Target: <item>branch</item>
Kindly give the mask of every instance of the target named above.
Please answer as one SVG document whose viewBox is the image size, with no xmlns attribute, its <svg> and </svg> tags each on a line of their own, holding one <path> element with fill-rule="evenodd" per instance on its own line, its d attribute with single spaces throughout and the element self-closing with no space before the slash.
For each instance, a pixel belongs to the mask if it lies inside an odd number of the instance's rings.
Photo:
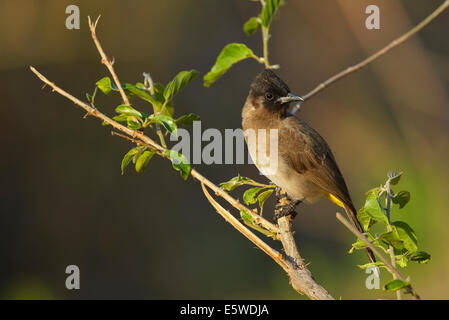
<svg viewBox="0 0 449 320">
<path fill-rule="evenodd" d="M 101 46 L 101 45 L 96 35 L 96 27 L 101 15 L 96 19 L 95 23 L 92 23 L 92 22 L 89 15 L 88 18 L 88 22 L 92 37 L 99 53 L 102 59 L 101 61 L 103 65 L 104 64 L 105 64 L 111 74 L 118 89 L 122 97 L 123 101 L 126 105 L 130 105 L 128 98 L 125 93 L 117 76 L 115 72 L 113 67 L 114 61 L 109 60 Z"/>
<path fill-rule="evenodd" d="M 208 192 L 204 184 L 202 183 L 203 191 L 209 201 L 223 218 L 258 247 L 268 255 L 286 271 L 290 278 L 290 282 L 292 286 L 298 293 L 307 295 L 310 298 L 314 300 L 334 300 L 325 289 L 315 282 L 311 273 L 302 262 L 302 259 L 300 265 L 293 260 L 288 256 L 286 257 L 269 246 L 241 223 L 230 213 L 226 210 L 217 202 L 216 202 Z M 287 234 L 291 235 L 290 224 L 287 219 L 287 225 L 283 224 L 280 224 L 280 230 L 281 240 Z M 288 255 L 289 251 L 293 247 L 283 245 Z M 292 237 L 291 237 L 294 248 L 294 250 L 297 254 L 296 246 Z"/>
<path fill-rule="evenodd" d="M 53 91 L 55 91 L 73 102 L 87 111 L 88 114 L 98 118 L 110 125 L 114 128 L 124 133 L 133 138 L 131 141 L 135 142 L 139 140 L 159 154 L 162 154 L 168 150 L 164 148 L 140 131 L 130 129 L 113 120 L 96 109 L 65 91 L 49 80 L 35 69 L 34 67 L 30 66 L 31 71 L 37 75 L 40 80 L 51 87 Z M 275 233 L 278 233 L 278 227 L 249 209 L 243 205 L 237 200 L 233 198 L 223 190 L 207 179 L 194 169 L 192 169 L 191 174 L 195 179 L 204 183 L 216 193 L 228 202 L 238 210 L 247 210 L 253 217 L 255 222 L 266 229 Z M 115 133 L 114 135 L 119 135 Z"/>
<path fill-rule="evenodd" d="M 320 84 L 308 93 L 302 97 L 305 101 L 320 92 L 325 88 L 330 85 L 347 76 L 352 73 L 357 71 L 376 60 L 397 46 L 403 43 L 427 25 L 448 7 L 449 7 L 449 0 L 447 0 L 442 4 L 433 12 L 419 24 L 400 37 L 396 39 L 389 44 L 385 47 L 375 53 L 359 63 L 350 67 L 335 75 Z M 294 113 L 299 109 L 296 105 L 292 112 Z"/>
<path fill-rule="evenodd" d="M 385 265 L 391 273 L 397 277 L 400 281 L 408 282 L 404 276 L 397 270 L 397 268 L 392 265 L 378 249 L 376 246 L 375 246 L 361 233 L 346 219 L 339 213 L 337 211 L 336 215 L 337 219 L 348 229 L 367 245 L 374 253 Z M 413 289 L 410 284 L 408 293 L 411 293 L 415 300 L 420 300 L 420 296 Z"/>
</svg>

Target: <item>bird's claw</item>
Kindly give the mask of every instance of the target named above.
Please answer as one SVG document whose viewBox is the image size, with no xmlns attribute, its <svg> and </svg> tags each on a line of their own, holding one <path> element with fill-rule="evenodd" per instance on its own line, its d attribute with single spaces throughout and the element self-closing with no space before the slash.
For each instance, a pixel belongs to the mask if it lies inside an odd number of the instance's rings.
<svg viewBox="0 0 449 320">
<path fill-rule="evenodd" d="M 277 220 L 282 217 L 286 216 L 290 216 L 291 218 L 292 219 L 296 217 L 297 213 L 295 210 L 296 206 L 302 201 L 298 200 L 291 200 L 292 202 L 283 205 L 279 203 L 276 206 L 274 217 Z"/>
</svg>

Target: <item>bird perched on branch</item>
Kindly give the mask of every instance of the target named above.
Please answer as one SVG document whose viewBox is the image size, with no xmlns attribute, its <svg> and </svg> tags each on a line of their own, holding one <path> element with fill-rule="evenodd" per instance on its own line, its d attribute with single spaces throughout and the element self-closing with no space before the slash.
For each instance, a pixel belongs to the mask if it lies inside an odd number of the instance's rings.
<svg viewBox="0 0 449 320">
<path fill-rule="evenodd" d="M 266 69 L 256 76 L 251 84 L 250 91 L 242 111 L 242 125 L 250 154 L 255 164 L 264 175 L 286 192 L 291 202 L 281 210 L 277 218 L 283 215 L 291 215 L 294 211 L 296 205 L 303 201 L 311 203 L 323 196 L 327 198 L 344 209 L 352 222 L 360 232 L 364 232 L 362 225 L 357 219 L 356 210 L 353 204 L 344 179 L 329 146 L 322 136 L 304 121 L 287 112 L 291 103 L 299 103 L 304 102 L 302 98 L 291 93 L 289 88 L 272 70 Z M 262 148 L 268 158 L 276 161 L 276 165 L 273 171 L 273 163 L 263 162 L 260 156 Z M 374 253 L 367 247 L 366 252 L 371 262 L 375 262 Z M 250 139 L 249 132 L 253 132 L 257 139 Z M 277 151 L 277 156 L 272 156 Z M 266 170 L 268 165 L 271 170 Z M 277 139 L 272 138 L 277 135 Z"/>
</svg>

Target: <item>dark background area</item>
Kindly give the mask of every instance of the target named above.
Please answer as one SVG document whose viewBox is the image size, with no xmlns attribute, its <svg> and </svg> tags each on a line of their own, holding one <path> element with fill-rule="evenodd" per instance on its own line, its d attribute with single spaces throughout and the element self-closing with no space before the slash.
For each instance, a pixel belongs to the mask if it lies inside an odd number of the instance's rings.
<svg viewBox="0 0 449 320">
<path fill-rule="evenodd" d="M 138 299 L 303 299 L 289 286 L 287 276 L 276 264 L 221 218 L 205 199 L 199 184 L 191 179 L 185 183 L 167 161 L 155 157 L 144 174 L 137 174 L 129 167 L 124 177 L 120 173 L 121 158 L 132 145 L 110 134 L 110 129 L 91 117 L 83 121 L 84 112 L 69 101 L 45 88 L 28 68 L 31 64 L 57 84 L 79 98 L 92 91 L 96 81 L 108 74 L 90 37 L 86 16 L 102 15 L 97 32 L 105 52 L 116 60 L 115 68 L 122 82 L 140 82 L 144 71 L 149 72 L 156 81 L 167 83 L 180 70 L 198 69 L 204 77 L 223 47 L 230 42 L 244 42 L 261 56 L 261 33 L 248 38 L 242 30 L 243 22 L 260 11 L 260 4 L 245 0 L 225 1 L 29 1 L 0 0 L 0 89 L 1 105 L 0 254 L 0 298 L 108 299 L 113 298 Z M 357 207 L 363 206 L 364 192 L 383 183 L 390 168 L 405 171 L 400 187 L 411 191 L 412 201 L 394 217 L 406 221 L 416 229 L 420 248 L 433 254 L 429 265 L 413 265 L 406 272 L 423 298 L 449 298 L 449 268 L 447 199 L 449 180 L 448 165 L 449 12 L 445 12 L 415 37 L 369 66 L 327 89 L 304 105 L 299 114 L 325 137 L 333 150 Z M 361 60 L 416 25 L 442 2 L 413 0 L 375 1 L 381 11 L 381 30 L 365 29 L 365 8 L 374 1 L 286 1 L 272 25 L 270 45 L 270 63 L 282 65 L 278 73 L 296 94 L 304 94 L 332 75 Z M 355 265 L 367 262 L 364 253 L 346 254 L 354 238 L 335 218 L 336 207 L 326 199 L 315 204 L 301 206 L 294 224 L 295 235 L 300 251 L 317 279 L 335 298 L 393 298 L 392 294 L 366 290 L 364 283 L 367 275 Z M 240 128 L 240 113 L 252 78 L 262 68 L 252 59 L 235 66 L 210 88 L 205 89 L 199 77 L 175 98 L 176 116 L 193 111 L 201 116 L 203 128 Z M 217 184 L 239 174 L 264 181 L 252 165 L 200 165 L 194 167 Z M 65 267 L 71 264 L 79 265 L 81 272 L 81 290 L 71 292 L 65 288 Z M 81 11 L 81 30 L 67 30 L 65 7 L 77 4 Z M 96 104 L 101 111 L 112 116 L 121 99 L 97 94 Z M 271 199 L 264 212 L 270 218 L 274 203 Z M 390 275 L 383 273 L 382 283 L 389 280 Z"/>
</svg>

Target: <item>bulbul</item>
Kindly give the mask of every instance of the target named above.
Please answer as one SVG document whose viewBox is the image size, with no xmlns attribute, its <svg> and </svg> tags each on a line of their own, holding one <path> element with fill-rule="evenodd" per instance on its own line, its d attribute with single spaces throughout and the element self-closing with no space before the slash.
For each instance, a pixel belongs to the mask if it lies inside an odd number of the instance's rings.
<svg viewBox="0 0 449 320">
<path fill-rule="evenodd" d="M 360 232 L 364 232 L 362 225 L 357 219 L 356 210 L 349 194 L 347 186 L 329 146 L 322 136 L 304 121 L 287 112 L 292 102 L 298 103 L 303 102 L 302 98 L 291 93 L 289 88 L 272 70 L 266 69 L 256 76 L 251 84 L 250 91 L 242 111 L 242 127 L 245 132 L 249 129 L 256 133 L 257 139 L 251 141 L 246 134 L 245 138 L 252 158 L 256 166 L 263 172 L 262 164 L 258 160 L 257 149 L 266 148 L 265 152 L 270 153 L 270 141 L 269 136 L 270 129 L 277 129 L 278 142 L 277 168 L 265 176 L 285 191 L 295 205 L 303 201 L 312 203 L 322 196 L 327 198 L 344 209 L 355 226 Z M 374 253 L 367 247 L 366 252 L 371 262 L 375 262 Z M 259 129 L 265 129 L 265 136 L 261 138 Z M 261 145 L 260 138 L 266 139 Z M 294 212 L 294 205 L 292 209 L 287 214 Z"/>
</svg>

